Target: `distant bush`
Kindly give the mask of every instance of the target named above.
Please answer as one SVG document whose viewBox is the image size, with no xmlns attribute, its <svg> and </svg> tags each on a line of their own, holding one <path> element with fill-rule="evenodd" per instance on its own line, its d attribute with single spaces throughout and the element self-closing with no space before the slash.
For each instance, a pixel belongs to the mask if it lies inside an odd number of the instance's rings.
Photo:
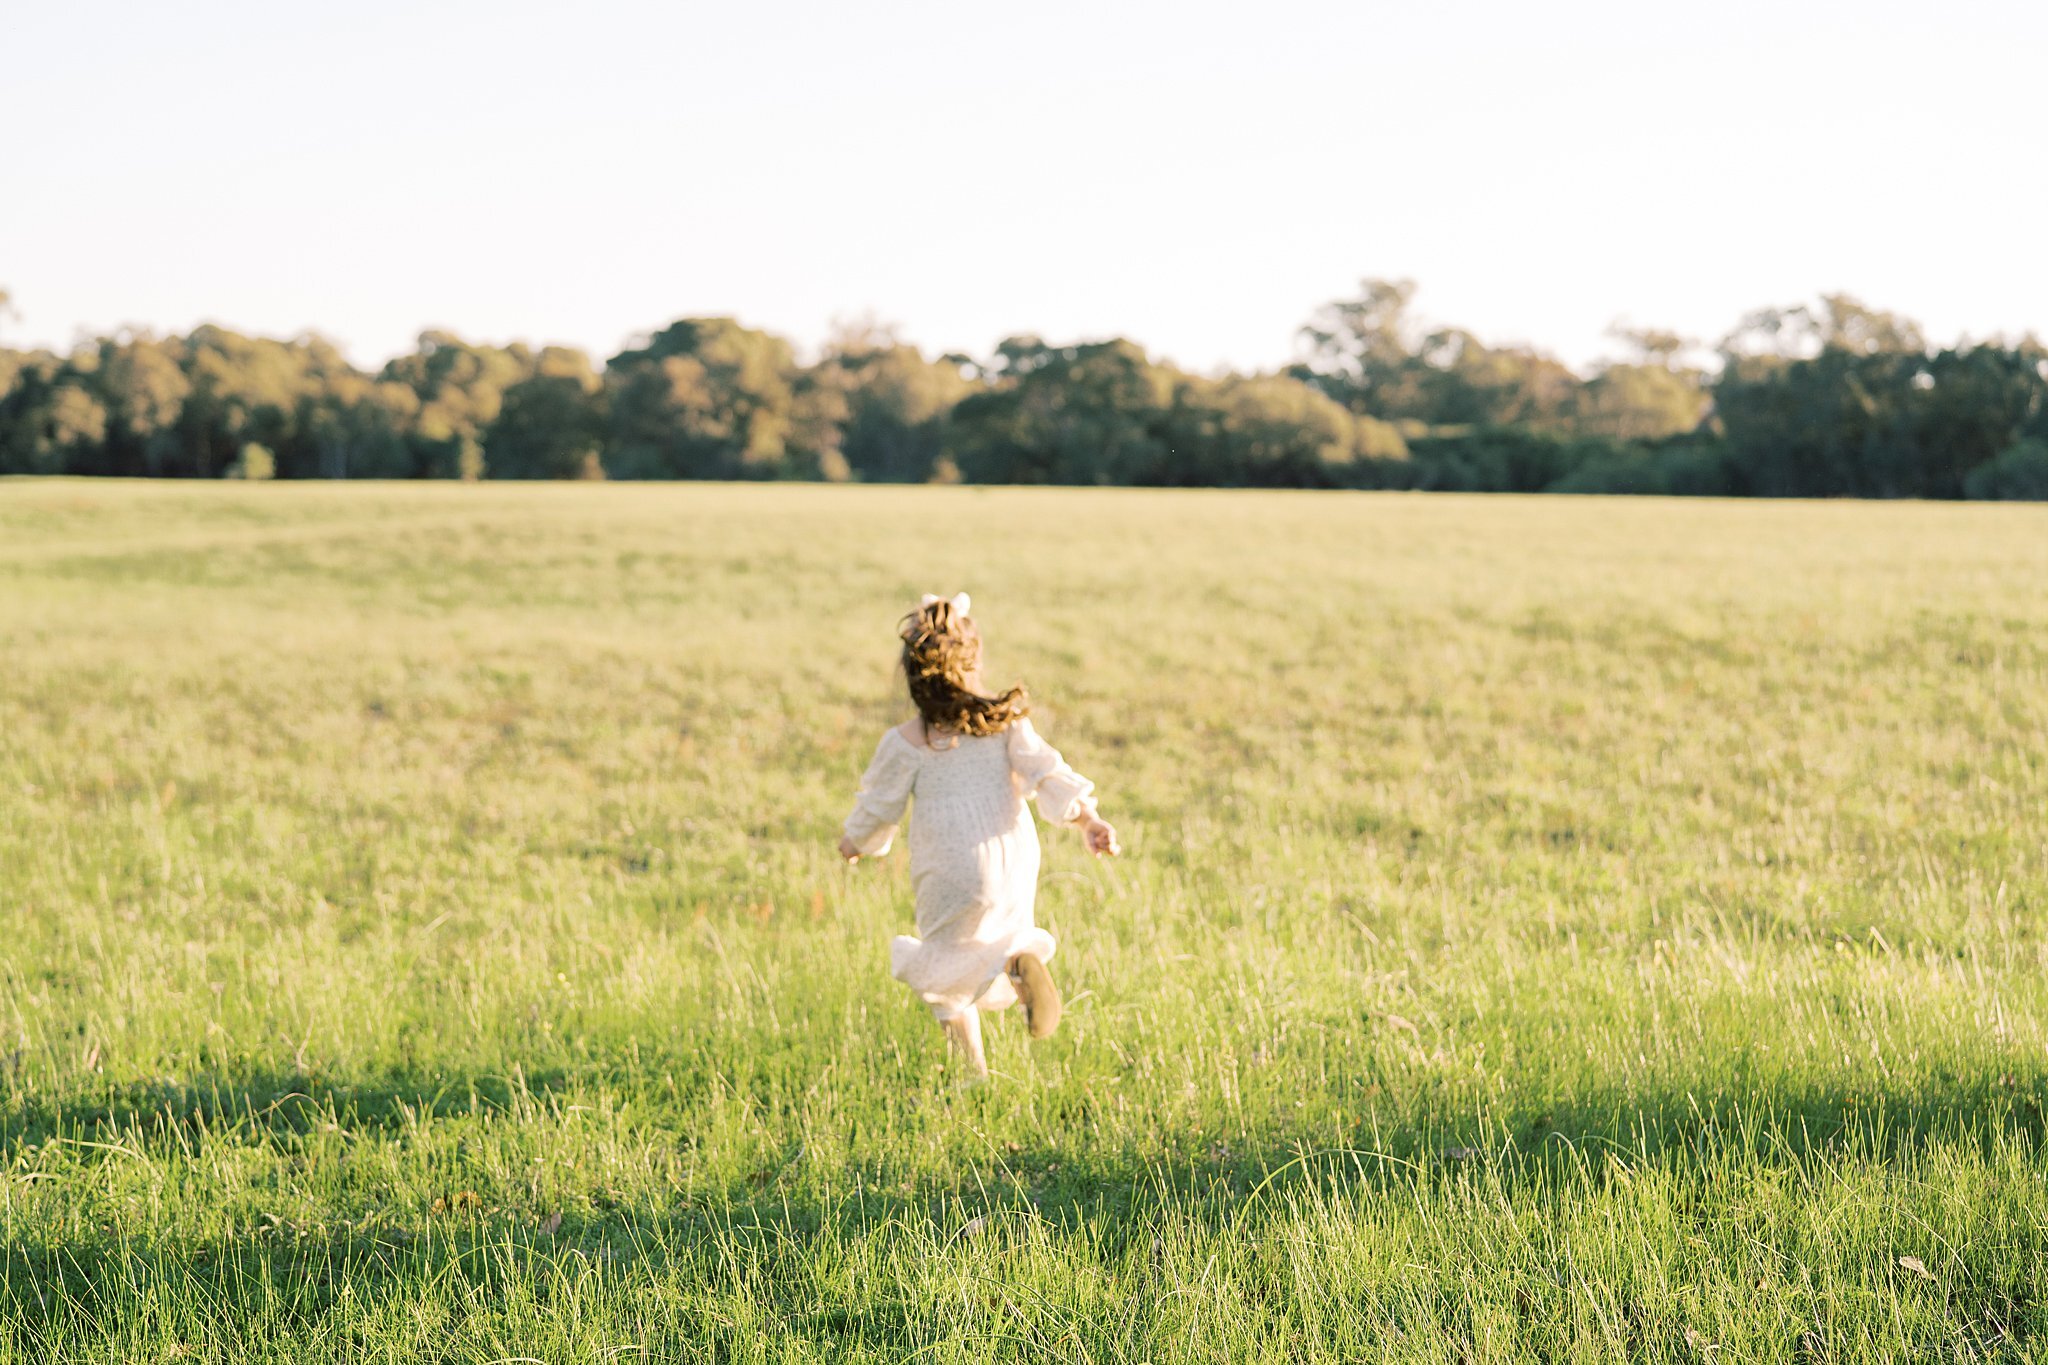
<svg viewBox="0 0 2048 1365">
<path fill-rule="evenodd" d="M 1538 492 L 1551 488 L 1581 468 L 1599 462 L 1619 463 L 1638 457 L 1639 446 L 1598 437 L 1574 437 L 1521 427 L 1480 427 L 1456 434 L 1446 433 L 1409 441 L 1412 481 L 1405 486 L 1427 491 Z"/>
<path fill-rule="evenodd" d="M 2048 501 L 2048 440 L 2030 439 L 2021 441 L 1972 471 L 1965 479 L 1965 495 L 1972 500 Z"/>
<path fill-rule="evenodd" d="M 237 459 L 228 472 L 228 477 L 246 480 L 272 480 L 275 475 L 275 458 L 270 449 L 258 442 L 248 442 L 242 446 Z"/>
<path fill-rule="evenodd" d="M 1544 490 L 1553 493 L 1686 496 L 1736 496 L 1742 491 L 1740 479 L 1721 443 L 1708 440 L 1688 440 L 1644 447 L 1591 460 Z"/>
</svg>

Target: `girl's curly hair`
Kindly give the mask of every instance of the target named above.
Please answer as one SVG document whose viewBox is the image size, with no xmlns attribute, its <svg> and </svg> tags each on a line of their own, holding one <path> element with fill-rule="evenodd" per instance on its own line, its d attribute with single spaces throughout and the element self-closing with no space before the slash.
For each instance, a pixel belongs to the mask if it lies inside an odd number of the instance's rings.
<svg viewBox="0 0 2048 1365">
<path fill-rule="evenodd" d="M 927 727 L 979 737 L 998 733 L 1029 712 L 1029 702 L 1023 687 L 1014 687 L 996 698 L 970 690 L 965 678 L 978 667 L 982 640 L 971 618 L 957 610 L 950 600 L 937 600 L 904 618 L 900 634 L 903 641 L 902 662 L 910 695 Z"/>
</svg>

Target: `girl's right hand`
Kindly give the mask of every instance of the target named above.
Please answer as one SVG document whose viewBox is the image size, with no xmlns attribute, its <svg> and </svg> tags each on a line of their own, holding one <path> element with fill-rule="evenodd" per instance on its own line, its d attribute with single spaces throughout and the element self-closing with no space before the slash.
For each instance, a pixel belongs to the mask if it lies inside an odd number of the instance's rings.
<svg viewBox="0 0 2048 1365">
<path fill-rule="evenodd" d="M 1098 856 L 1118 856 L 1121 851 L 1113 826 L 1098 817 L 1091 820 L 1083 827 L 1082 832 L 1089 851 Z"/>
</svg>

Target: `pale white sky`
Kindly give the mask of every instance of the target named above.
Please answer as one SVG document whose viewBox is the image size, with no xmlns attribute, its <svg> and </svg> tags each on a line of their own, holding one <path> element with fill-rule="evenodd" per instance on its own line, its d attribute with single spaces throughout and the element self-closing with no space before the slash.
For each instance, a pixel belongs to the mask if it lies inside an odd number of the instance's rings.
<svg viewBox="0 0 2048 1365">
<path fill-rule="evenodd" d="M 2043 175 L 2048 6 L 2028 0 L 1726 0 L 1718 4 L 1342 3 L 1338 0 L 938 3 L 379 0 L 355 4 L 15 0 L 0 18 L 0 278 L 17 299 L 0 341 L 54 344 L 126 323 L 181 331 L 204 319 L 268 335 L 319 329 L 374 366 L 432 325 L 487 340 L 567 341 L 604 358 L 631 336 L 687 314 L 729 313 L 812 346 L 835 318 L 873 312 L 928 349 L 984 353 L 1015 331 L 1064 340 L 1122 333 L 1193 369 L 1281 365 L 1313 308 L 1369 275 L 1417 278 L 1425 315 L 1588 362 L 1616 317 L 1717 337 L 1749 309 L 1840 289 L 1919 318 L 1936 338 L 2048 329 L 2048 175 Z"/>
</svg>

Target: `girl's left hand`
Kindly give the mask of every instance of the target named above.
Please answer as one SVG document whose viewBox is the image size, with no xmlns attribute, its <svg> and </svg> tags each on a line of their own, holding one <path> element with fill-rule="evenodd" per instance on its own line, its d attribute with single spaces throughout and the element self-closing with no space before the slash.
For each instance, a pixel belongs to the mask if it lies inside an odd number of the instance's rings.
<svg viewBox="0 0 2048 1365">
<path fill-rule="evenodd" d="M 1096 817 L 1083 826 L 1082 832 L 1089 851 L 1098 856 L 1117 856 L 1121 851 L 1113 825 Z"/>
</svg>

